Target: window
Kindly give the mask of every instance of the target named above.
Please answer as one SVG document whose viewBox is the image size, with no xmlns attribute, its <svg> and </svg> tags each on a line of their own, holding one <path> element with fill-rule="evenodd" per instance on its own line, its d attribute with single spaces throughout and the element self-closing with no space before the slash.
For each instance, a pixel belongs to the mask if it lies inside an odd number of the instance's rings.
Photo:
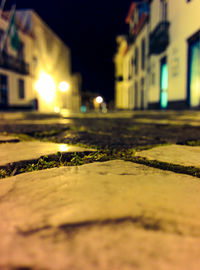
<svg viewBox="0 0 200 270">
<path fill-rule="evenodd" d="M 35 56 L 31 59 L 33 59 L 33 63 L 34 67 L 36 67 L 38 63 L 38 60 Z"/>
<path fill-rule="evenodd" d="M 144 86 L 145 82 L 143 76 L 141 79 L 141 90 L 145 89 L 144 88 Z"/>
<path fill-rule="evenodd" d="M 20 99 L 24 99 L 25 97 L 24 81 L 25 80 L 20 79 L 19 78 L 18 84 L 18 88 L 19 92 L 17 93 L 19 93 L 19 97 Z"/>
<path fill-rule="evenodd" d="M 3 50 L 6 54 L 7 50 L 7 43 L 8 42 L 4 41 L 4 30 L 0 29 L 0 46 L 3 46 Z M 1 43 L 4 42 L 4 44 Z"/>
<path fill-rule="evenodd" d="M 23 42 L 20 42 L 18 48 L 18 59 L 22 61 L 24 60 L 24 46 Z"/>
<path fill-rule="evenodd" d="M 143 71 L 145 68 L 145 39 L 142 39 L 141 48 L 141 67 Z"/>
<path fill-rule="evenodd" d="M 155 73 L 153 71 L 151 74 L 151 84 L 154 85 L 155 85 Z"/>
<path fill-rule="evenodd" d="M 144 109 L 144 85 L 145 83 L 144 78 L 141 78 L 141 92 L 140 107 L 142 109 Z"/>
<path fill-rule="evenodd" d="M 132 77 L 134 73 L 134 68 L 135 60 L 133 55 L 131 59 L 132 71 Z"/>
<path fill-rule="evenodd" d="M 135 74 L 139 73 L 138 72 L 138 49 L 136 46 L 135 51 Z"/>
<path fill-rule="evenodd" d="M 7 96 L 8 92 L 7 94 L 8 90 L 8 79 L 6 75 L 0 74 L 0 105 L 7 105 Z"/>
<path fill-rule="evenodd" d="M 1 29 L 0 30 L 0 46 L 3 40 L 4 31 Z"/>
<path fill-rule="evenodd" d="M 134 108 L 137 109 L 138 109 L 138 84 L 139 83 L 135 82 L 135 95 L 134 102 L 135 100 L 134 104 Z"/>
<path fill-rule="evenodd" d="M 168 16 L 167 12 L 168 6 L 167 0 L 161 0 L 161 10 L 162 14 L 161 12 L 162 20 L 165 21 L 166 21 Z"/>
</svg>

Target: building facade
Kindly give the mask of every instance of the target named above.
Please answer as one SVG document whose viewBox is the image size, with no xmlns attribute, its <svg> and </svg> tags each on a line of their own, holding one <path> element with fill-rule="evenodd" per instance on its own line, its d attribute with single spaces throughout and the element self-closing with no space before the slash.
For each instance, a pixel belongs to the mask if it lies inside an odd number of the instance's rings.
<svg viewBox="0 0 200 270">
<path fill-rule="evenodd" d="M 70 50 L 62 41 L 48 26 L 33 10 L 20 10 L 16 12 L 15 20 L 18 34 L 19 42 L 17 50 L 13 50 L 8 37 L 6 43 L 0 57 L 0 108 L 5 109 L 30 109 L 37 110 L 41 112 L 58 112 L 64 109 L 78 111 L 80 107 L 80 84 L 75 83 L 75 76 L 71 72 L 71 59 Z M 3 12 L 0 23 L 1 42 L 5 32 L 8 28 L 10 12 Z"/>
<path fill-rule="evenodd" d="M 199 108 L 200 104 L 200 21 L 198 18 L 198 12 L 200 9 L 200 2 L 197 0 L 152 0 L 148 1 L 143 1 L 143 3 L 133 2 L 130 8 L 126 21 L 132 29 L 126 38 L 129 42 L 127 51 L 132 49 L 133 55 L 133 67 L 128 69 L 133 70 L 132 81 L 134 88 L 134 94 L 130 98 L 134 98 L 134 104 L 133 109 L 141 109 L 145 108 L 154 109 L 172 109 Z M 132 101 L 128 101 L 124 109 L 132 109 L 128 105 Z M 116 99 L 119 97 L 117 87 L 115 88 Z M 125 86 L 122 91 L 124 96 L 126 96 Z M 144 18 L 146 14 L 145 22 L 141 23 Z M 117 101 L 115 106 L 119 109 Z M 125 57 L 123 57 L 123 63 L 125 63 Z M 121 79 L 122 85 L 124 80 Z M 118 82 L 116 79 L 116 86 Z"/>
</svg>

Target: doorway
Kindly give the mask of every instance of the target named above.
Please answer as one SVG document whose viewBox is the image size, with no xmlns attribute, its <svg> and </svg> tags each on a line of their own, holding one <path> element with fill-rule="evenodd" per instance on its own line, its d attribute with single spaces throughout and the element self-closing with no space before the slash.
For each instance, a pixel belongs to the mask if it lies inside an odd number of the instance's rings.
<svg viewBox="0 0 200 270">
<path fill-rule="evenodd" d="M 5 75 L 0 74 L 0 108 L 6 108 L 8 105 L 8 83 L 7 76 Z"/>
<path fill-rule="evenodd" d="M 160 105 L 161 109 L 163 109 L 167 108 L 168 104 L 168 70 L 167 59 L 165 56 L 163 59 L 162 57 L 160 64 L 161 62 L 160 69 Z"/>
<path fill-rule="evenodd" d="M 135 82 L 135 95 L 134 102 L 135 100 L 134 105 L 134 109 L 137 110 L 138 108 L 138 84 L 139 83 Z"/>
<path fill-rule="evenodd" d="M 200 30 L 198 33 L 188 40 L 188 103 L 189 107 L 199 107 L 200 105 Z"/>
</svg>

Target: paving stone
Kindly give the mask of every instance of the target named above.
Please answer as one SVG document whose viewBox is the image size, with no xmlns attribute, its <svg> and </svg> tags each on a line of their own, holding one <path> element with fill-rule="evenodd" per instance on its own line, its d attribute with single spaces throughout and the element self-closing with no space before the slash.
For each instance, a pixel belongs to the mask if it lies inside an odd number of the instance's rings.
<svg viewBox="0 0 200 270">
<path fill-rule="evenodd" d="M 67 167 L 50 169 L 42 171 L 22 174 L 0 181 L 0 269 L 12 267 L 30 267 L 30 269 L 108 269 L 169 270 L 195 270 L 200 269 L 200 182 L 198 178 L 147 167 L 139 164 L 117 160 L 106 162 L 89 164 L 77 167 Z"/>
<path fill-rule="evenodd" d="M 200 124 L 199 119 L 182 119 L 184 120 L 178 119 L 153 119 L 141 118 L 139 119 L 135 119 L 135 122 L 139 123 L 148 124 L 166 125 L 185 125 L 197 127 L 200 126 Z"/>
<path fill-rule="evenodd" d="M 144 157 L 150 160 L 154 160 L 171 163 L 179 165 L 188 166 L 194 166 L 200 168 L 200 147 L 196 146 L 173 145 L 168 145 L 166 146 L 161 146 L 153 148 L 149 150 L 146 150 L 136 153 L 137 157 L 138 156 Z"/>
<path fill-rule="evenodd" d="M 13 136 L 1 135 L 0 136 L 0 143 L 13 142 L 18 142 L 21 140 L 18 138 Z"/>
<path fill-rule="evenodd" d="M 96 151 L 92 149 L 88 149 L 80 147 L 67 145 L 68 144 L 61 144 L 46 142 L 35 141 L 32 141 L 28 142 L 20 142 L 16 144 L 11 143 L 1 144 L 0 145 L 0 166 L 4 166 L 10 163 L 15 162 L 29 160 L 36 159 L 40 157 L 41 156 L 55 154 L 58 152 L 77 152 L 94 151 Z"/>
</svg>

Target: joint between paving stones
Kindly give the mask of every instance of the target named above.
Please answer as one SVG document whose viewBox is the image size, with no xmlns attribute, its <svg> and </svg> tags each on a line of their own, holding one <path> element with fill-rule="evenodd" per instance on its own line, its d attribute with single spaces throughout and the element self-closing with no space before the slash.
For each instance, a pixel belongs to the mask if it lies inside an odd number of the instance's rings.
<svg viewBox="0 0 200 270">
<path fill-rule="evenodd" d="M 192 166 L 185 166 L 171 163 L 155 160 L 150 160 L 146 158 L 138 156 L 139 157 L 134 157 L 131 159 L 125 159 L 123 160 L 130 161 L 136 163 L 145 165 L 151 167 L 167 171 L 171 171 L 175 173 L 185 174 L 190 175 L 195 177 L 200 178 L 200 169 L 196 167 Z"/>
<path fill-rule="evenodd" d="M 200 169 L 196 167 L 192 166 L 186 166 L 155 160 L 149 160 L 146 158 L 138 156 L 134 156 L 136 150 L 132 149 L 124 152 L 112 153 L 108 151 L 97 151 L 93 152 L 87 151 L 80 153 L 59 153 L 47 156 L 42 156 L 38 159 L 17 162 L 11 163 L 5 166 L 0 166 L 0 178 L 4 178 L 27 172 L 29 172 L 64 166 L 79 166 L 85 164 L 96 162 L 100 162 L 117 159 L 145 165 L 151 167 L 167 171 L 171 171 L 175 173 L 190 175 L 194 177 L 200 178 Z"/>
</svg>

